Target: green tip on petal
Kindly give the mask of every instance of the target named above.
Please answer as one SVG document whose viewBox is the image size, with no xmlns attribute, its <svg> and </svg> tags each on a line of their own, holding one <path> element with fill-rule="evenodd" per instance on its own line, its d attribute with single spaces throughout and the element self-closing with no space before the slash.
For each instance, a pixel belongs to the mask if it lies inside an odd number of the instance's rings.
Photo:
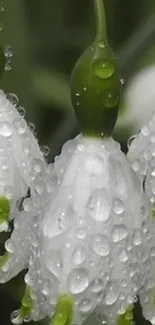
<svg viewBox="0 0 155 325">
<path fill-rule="evenodd" d="M 7 262 L 9 257 L 9 253 L 7 252 L 5 252 L 3 256 L 0 257 L 0 269 L 4 268 L 3 267 L 6 263 Z"/>
<path fill-rule="evenodd" d="M 54 316 L 52 318 L 51 324 L 54 325 L 70 325 L 72 321 L 73 317 L 73 303 L 72 298 L 68 295 L 61 295 L 58 300 L 56 307 Z"/>
<path fill-rule="evenodd" d="M 96 38 L 92 45 L 85 51 L 76 64 L 71 77 L 71 93 L 72 103 L 77 117 L 82 128 L 82 133 L 92 136 L 97 136 L 102 137 L 111 135 L 112 132 L 117 119 L 119 107 L 120 95 L 120 76 L 116 58 L 107 41 L 106 32 L 106 27 L 103 0 L 94 0 L 95 10 L 96 8 L 97 28 L 97 33 Z"/>
<path fill-rule="evenodd" d="M 119 314 L 118 321 L 118 325 L 132 325 L 133 321 L 133 316 L 134 318 L 133 313 L 133 306 L 131 305 L 129 305 L 126 310 L 124 314 L 120 315 Z"/>
<path fill-rule="evenodd" d="M 13 324 L 18 325 L 22 324 L 24 320 L 26 322 L 27 322 L 31 320 L 32 309 L 33 305 L 32 307 L 31 291 L 29 287 L 26 287 L 25 293 L 23 298 L 22 301 L 22 305 L 20 309 L 20 310 L 13 312 L 11 316 L 11 320 Z"/>
<path fill-rule="evenodd" d="M 4 231 L 8 229 L 8 223 L 10 212 L 10 203 L 7 197 L 3 196 L 1 197 L 0 198 L 0 231 Z"/>
<path fill-rule="evenodd" d="M 152 218 L 155 219 L 155 204 L 153 204 L 152 211 Z"/>
</svg>

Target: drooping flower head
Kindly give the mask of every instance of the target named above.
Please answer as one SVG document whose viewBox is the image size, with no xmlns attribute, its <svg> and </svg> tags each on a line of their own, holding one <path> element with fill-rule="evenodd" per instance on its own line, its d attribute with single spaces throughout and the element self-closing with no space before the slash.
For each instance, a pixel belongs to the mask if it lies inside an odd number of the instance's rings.
<svg viewBox="0 0 155 325">
<path fill-rule="evenodd" d="M 57 325 L 81 324 L 87 316 L 95 310 L 103 323 L 112 324 L 131 324 L 133 318 L 132 309 L 137 295 L 139 295 L 147 318 L 154 324 L 155 310 L 153 306 L 153 291 L 155 280 L 155 231 L 154 222 L 151 216 L 151 206 L 148 199 L 143 190 L 142 181 L 133 170 L 117 143 L 112 139 L 112 131 L 117 118 L 120 94 L 120 80 L 116 60 L 107 42 L 105 27 L 104 9 L 102 0 L 94 0 L 98 26 L 96 39 L 92 46 L 84 53 L 76 65 L 72 75 L 71 86 L 71 93 L 73 105 L 83 133 L 64 145 L 60 156 L 56 157 L 54 164 L 47 166 L 40 160 L 30 162 L 31 178 L 31 198 L 24 201 L 24 211 L 20 212 L 14 222 L 14 230 L 10 239 L 6 245 L 6 253 L 1 259 L 0 282 L 5 282 L 9 280 L 23 268 L 29 268 L 25 278 L 26 288 L 21 308 L 12 314 L 12 320 L 14 324 L 20 324 L 24 321 L 44 319 L 48 315 L 51 324 Z"/>
</svg>

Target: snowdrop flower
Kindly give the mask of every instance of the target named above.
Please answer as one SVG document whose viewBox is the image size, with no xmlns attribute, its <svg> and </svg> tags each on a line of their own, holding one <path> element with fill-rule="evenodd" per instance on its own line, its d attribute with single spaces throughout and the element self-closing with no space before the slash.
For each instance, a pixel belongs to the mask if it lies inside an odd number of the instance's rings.
<svg viewBox="0 0 155 325">
<path fill-rule="evenodd" d="M 15 218 L 18 211 L 18 205 L 23 197 L 27 196 L 28 189 L 31 188 L 32 179 L 31 170 L 36 160 L 43 162 L 43 155 L 40 150 L 37 141 L 32 133 L 23 117 L 19 113 L 15 105 L 17 103 L 17 99 L 14 94 L 8 94 L 7 96 L 0 90 L 0 169 L 1 173 L 0 182 L 0 231 L 7 230 L 8 228 L 8 220 Z"/>
<path fill-rule="evenodd" d="M 153 290 L 155 282 L 155 231 L 154 222 L 151 216 L 151 206 L 143 190 L 142 181 L 133 170 L 121 150 L 119 144 L 112 139 L 111 134 L 117 118 L 120 93 L 120 80 L 115 58 L 107 43 L 104 18 L 104 8 L 101 0 L 94 0 L 98 27 L 96 40 L 80 59 L 75 67 L 72 76 L 71 92 L 73 105 L 82 129 L 82 134 L 65 144 L 59 157 L 56 157 L 54 164 L 47 167 L 42 164 L 33 164 L 32 170 L 33 188 L 31 199 L 24 203 L 25 209 L 14 221 L 14 230 L 9 241 L 5 245 L 7 251 L 1 260 L 0 282 L 6 282 L 23 268 L 27 267 L 28 271 L 25 277 L 26 289 L 20 310 L 12 313 L 12 323 L 19 324 L 30 319 L 39 320 L 49 315 L 50 324 L 58 325 L 81 324 L 88 315 L 94 311 L 98 314 L 103 323 L 112 324 L 132 323 L 133 315 L 132 310 L 137 294 L 139 295 L 147 318 L 154 324 L 155 310 L 153 306 Z"/>
</svg>

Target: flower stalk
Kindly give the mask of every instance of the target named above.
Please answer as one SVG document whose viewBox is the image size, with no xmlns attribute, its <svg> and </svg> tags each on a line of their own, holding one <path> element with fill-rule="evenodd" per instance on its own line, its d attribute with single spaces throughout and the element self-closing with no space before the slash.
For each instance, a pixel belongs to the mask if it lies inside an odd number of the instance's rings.
<svg viewBox="0 0 155 325">
<path fill-rule="evenodd" d="M 104 5 L 103 0 L 94 0 L 94 5 L 96 17 L 96 39 L 99 43 L 102 42 L 104 43 L 102 44 L 106 44 L 107 40 L 107 33 L 106 24 L 105 9 Z"/>
</svg>

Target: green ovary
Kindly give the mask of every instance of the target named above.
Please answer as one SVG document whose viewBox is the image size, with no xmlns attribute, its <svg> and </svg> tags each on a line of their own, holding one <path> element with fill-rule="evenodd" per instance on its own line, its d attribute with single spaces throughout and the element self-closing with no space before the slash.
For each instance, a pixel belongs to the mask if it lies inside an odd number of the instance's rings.
<svg viewBox="0 0 155 325">
<path fill-rule="evenodd" d="M 51 325 L 70 325 L 72 321 L 73 317 L 73 303 L 72 298 L 68 295 L 61 295 L 58 300 L 58 304 L 57 302 L 55 313 L 52 319 Z"/>
</svg>

